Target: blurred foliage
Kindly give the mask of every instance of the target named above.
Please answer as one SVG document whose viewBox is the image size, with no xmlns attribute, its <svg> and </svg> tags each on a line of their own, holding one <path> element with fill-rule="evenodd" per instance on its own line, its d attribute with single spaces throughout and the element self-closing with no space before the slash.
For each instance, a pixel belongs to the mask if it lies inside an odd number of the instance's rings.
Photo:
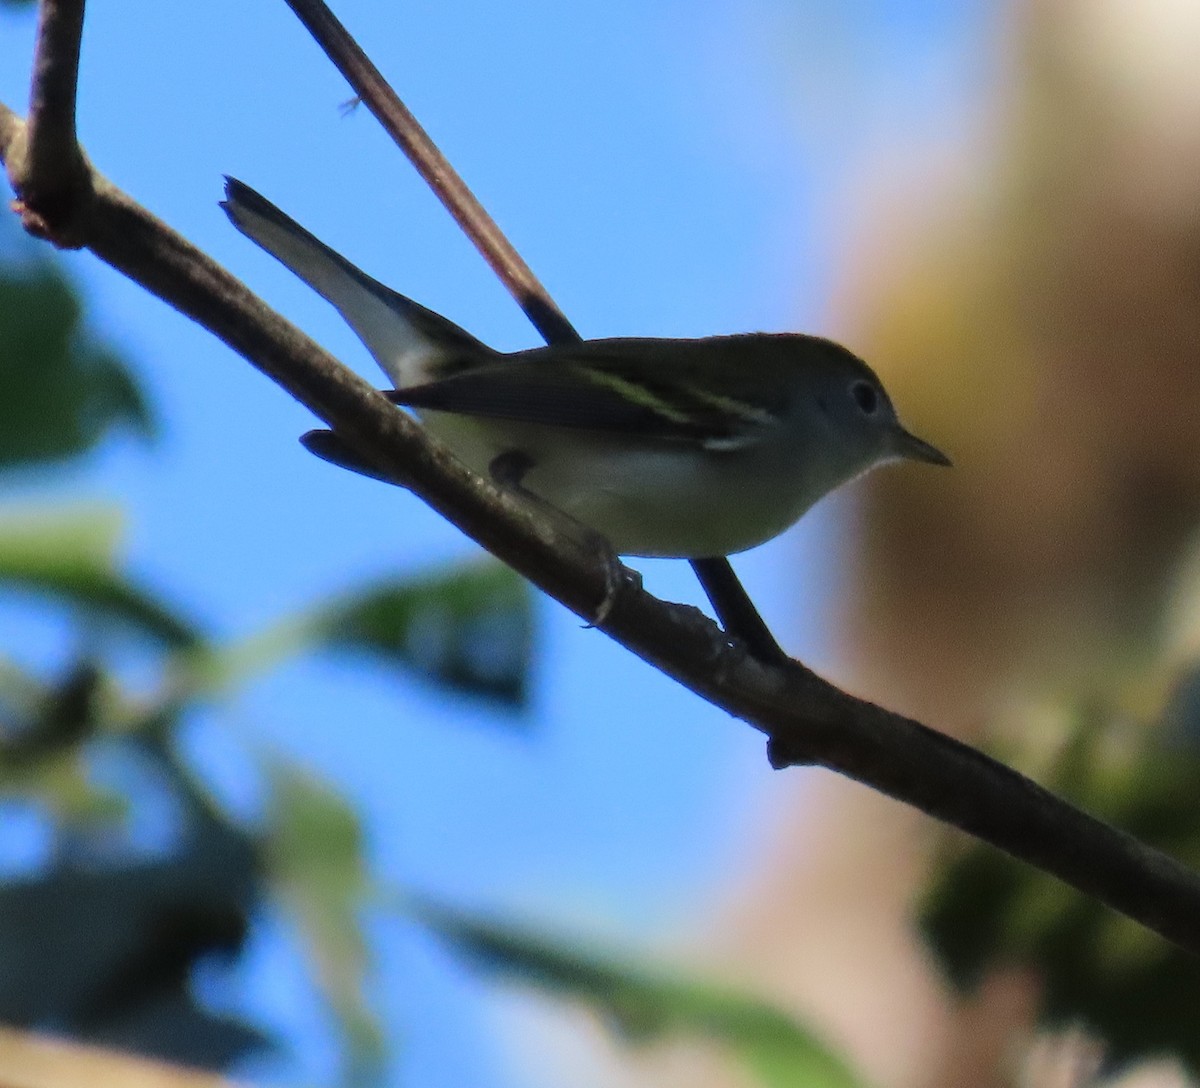
<svg viewBox="0 0 1200 1088">
<path fill-rule="evenodd" d="M 765 1002 L 695 980 L 650 969 L 592 951 L 585 943 L 556 941 L 529 931 L 502 925 L 423 902 L 412 908 L 416 917 L 482 969 L 589 1006 L 625 1040 L 642 1045 L 671 1036 L 688 1035 L 719 1042 L 738 1058 L 758 1083 L 771 1088 L 858 1088 L 862 1084 L 840 1057 L 795 1020 Z"/>
<path fill-rule="evenodd" d="M 39 805 L 54 834 L 50 860 L 36 875 L 0 883 L 0 1020 L 19 1027 L 52 1028 L 95 1043 L 127 1048 L 182 1064 L 223 1067 L 263 1041 L 256 1029 L 201 1007 L 190 992 L 190 971 L 200 959 L 234 956 L 241 948 L 258 894 L 256 848 L 251 838 L 214 813 L 159 736 L 147 733 L 125 741 L 156 771 L 179 811 L 177 844 L 162 856 L 146 859 L 121 846 L 115 832 L 129 815 L 129 799 L 98 789 L 90 780 L 89 756 L 95 741 L 111 729 L 114 705 L 105 689 L 112 684 L 98 664 L 81 660 L 56 683 L 42 683 L 8 663 L 0 672 L 0 800 L 17 796 Z"/>
<path fill-rule="evenodd" d="M 354 656 L 390 670 L 399 669 L 442 690 L 484 699 L 496 706 L 518 711 L 525 705 L 533 653 L 533 606 L 529 586 L 509 568 L 490 559 L 459 563 L 406 579 L 389 579 L 313 602 L 300 614 L 285 619 L 245 641 L 195 655 L 192 664 L 196 680 L 214 688 L 227 688 L 287 657 L 317 652 Z"/>
<path fill-rule="evenodd" d="M 118 574 L 109 537 L 112 517 L 74 514 L 37 519 L 0 535 L 0 590 L 34 592 L 67 607 L 89 631 L 89 655 L 50 682 L 0 660 L 0 795 L 34 801 L 55 829 L 54 861 L 37 878 L 0 885 L 0 951 L 0 1020 L 26 1027 L 52 1027 L 88 1041 L 121 1045 L 164 1059 L 221 1069 L 264 1040 L 252 1026 L 201 1009 L 190 992 L 190 974 L 198 962 L 237 955 L 254 916 L 277 905 L 289 918 L 342 1038 L 346 1083 L 371 1083 L 385 1056 L 384 1038 L 364 992 L 370 961 L 358 916 L 366 884 L 362 837 L 354 812 L 326 787 L 276 758 L 262 757 L 258 772 L 268 794 L 264 825 L 246 828 L 220 812 L 174 749 L 175 731 L 193 710 L 295 654 L 329 649 L 425 671 L 427 680 L 510 707 L 524 690 L 531 643 L 531 603 L 515 575 L 489 563 L 408 581 L 395 579 L 323 604 L 259 637 L 218 647 L 166 605 Z M 89 759 L 101 745 L 135 754 L 155 772 L 176 810 L 174 843 L 160 859 L 141 861 L 124 842 L 124 826 L 137 797 L 102 791 L 91 782 Z M 160 654 L 160 681 L 150 697 L 127 695 L 103 660 L 109 627 L 137 636 Z M 455 668 L 443 679 L 444 660 L 468 661 L 488 635 L 515 643 L 492 651 L 504 670 Z M 439 653 L 425 653 L 416 634 L 422 608 L 455 618 L 441 627 Z"/>
<path fill-rule="evenodd" d="M 267 771 L 271 786 L 270 816 L 263 842 L 264 859 L 274 891 L 294 921 L 318 982 L 334 1013 L 346 1043 L 347 1081 L 365 1083 L 381 1068 L 386 1052 L 383 1033 L 364 993 L 364 982 L 369 972 L 369 951 L 362 931 L 360 917 L 369 877 L 363 856 L 363 835 L 357 816 L 346 802 L 318 780 L 278 762 Z"/>
<path fill-rule="evenodd" d="M 1200 1034 L 1196 1033 L 1195 1011 L 1200 1005 L 1200 964 L 1190 955 L 1050 877 L 988 848 L 970 846 L 944 860 L 921 908 L 921 926 L 944 971 L 961 991 L 973 993 L 990 973 L 1013 967 L 1033 969 L 1040 988 L 1042 1025 L 1051 1029 L 1084 1027 L 1104 1044 L 1108 1068 L 1117 1069 L 1144 1058 L 1175 1054 L 1194 1076 L 1200 1075 Z M 1174 695 L 1156 722 L 1140 723 L 1099 706 L 1080 707 L 1067 724 L 1064 743 L 1035 776 L 1050 789 L 1193 867 L 1200 866 L 1200 750 L 1200 668 L 1181 676 Z"/>
<path fill-rule="evenodd" d="M 259 895 L 253 843 L 225 826 L 213 823 L 190 829 L 186 843 L 164 860 L 96 865 L 82 856 L 60 858 L 35 878 L 0 884 L 0 1021 L 20 1027 L 50 1027 L 91 1042 L 133 1050 L 183 1064 L 222 1068 L 264 1042 L 260 1033 L 244 1023 L 201 1007 L 190 991 L 190 972 L 201 958 L 231 957 L 240 951 Z"/>
<path fill-rule="evenodd" d="M 0 584 L 8 591 L 21 589 L 54 599 L 72 609 L 82 622 L 114 621 L 168 648 L 198 649 L 203 642 L 196 628 L 160 601 L 152 592 L 137 586 L 116 569 L 116 553 L 122 519 L 119 511 L 112 508 L 49 508 L 38 511 L 0 511 Z"/>
<path fill-rule="evenodd" d="M 81 308 L 73 289 L 53 267 L 40 263 L 31 269 L 0 271 L 0 469 L 66 460 L 86 452 L 115 425 L 125 426 L 146 437 L 153 432 L 147 404 L 127 368 L 114 355 L 93 345 L 81 331 Z"/>
<path fill-rule="evenodd" d="M 398 585 L 380 586 L 333 603 L 312 618 L 313 640 L 326 648 L 375 654 L 386 664 L 400 664 L 443 686 L 521 706 L 526 698 L 532 648 L 532 607 L 526 584 L 505 566 L 491 561 L 455 568 Z"/>
</svg>

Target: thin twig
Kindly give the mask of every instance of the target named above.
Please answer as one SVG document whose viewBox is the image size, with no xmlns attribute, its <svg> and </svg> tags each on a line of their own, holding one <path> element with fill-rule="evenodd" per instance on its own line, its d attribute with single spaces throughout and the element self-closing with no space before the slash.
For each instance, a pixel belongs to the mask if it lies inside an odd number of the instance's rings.
<svg viewBox="0 0 1200 1088">
<path fill-rule="evenodd" d="M 30 112 L 22 153 L 10 162 L 10 176 L 22 202 L 21 212 L 26 229 L 61 246 L 77 246 L 69 218 L 80 205 L 89 174 L 76 138 L 76 94 L 85 0 L 41 0 L 30 96 Z"/>
<path fill-rule="evenodd" d="M 509 291 L 547 343 L 567 343 L 581 339 L 547 291 L 397 94 L 322 0 L 286 0 L 291 8 L 366 106 L 395 141 Z M 725 557 L 715 557 L 692 562 L 693 568 L 723 626 L 766 661 L 785 656 Z"/>
<path fill-rule="evenodd" d="M 319 0 L 287 0 L 288 4 L 366 106 L 395 141 L 527 315 L 532 324 L 549 344 L 579 341 L 580 336 L 554 302 L 547 291 L 403 102 L 329 8 Z"/>
<path fill-rule="evenodd" d="M 1200 878 L 1173 859 L 1081 811 L 1011 769 L 957 741 L 843 692 L 794 661 L 764 663 L 730 640 L 695 609 L 658 601 L 632 580 L 618 586 L 603 631 L 649 663 L 768 736 L 776 762 L 811 762 L 833 769 L 973 835 L 1053 875 L 1200 956 Z M 93 179 L 95 195 L 80 217 L 87 244 L 99 257 L 217 335 L 316 414 L 362 456 L 411 489 L 484 546 L 579 615 L 588 616 L 607 592 L 605 559 L 462 466 L 370 386 L 257 299 L 245 286 L 98 175 Z M 19 139 L 20 120 L 0 106 L 0 151 Z"/>
</svg>

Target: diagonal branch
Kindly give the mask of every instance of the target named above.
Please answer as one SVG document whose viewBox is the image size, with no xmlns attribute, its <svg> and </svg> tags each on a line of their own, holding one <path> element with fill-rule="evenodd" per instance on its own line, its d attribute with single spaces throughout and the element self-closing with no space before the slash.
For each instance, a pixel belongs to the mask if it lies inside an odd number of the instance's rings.
<svg viewBox="0 0 1200 1088">
<path fill-rule="evenodd" d="M 289 6 L 367 107 L 408 158 L 495 273 L 548 344 L 578 341 L 580 336 L 474 194 L 356 42 L 322 0 L 287 0 Z"/>
<path fill-rule="evenodd" d="M 767 735 L 774 764 L 814 763 L 842 773 L 1040 868 L 1200 956 L 1200 878 L 1178 862 L 1072 806 L 1008 767 L 951 738 L 840 690 L 795 661 L 763 663 L 693 608 L 660 602 L 630 577 L 616 588 L 604 632 L 678 682 Z M 97 174 L 92 176 L 95 196 L 79 215 L 83 241 L 97 256 L 218 336 L 338 432 L 353 449 L 409 488 L 468 534 L 573 611 L 588 617 L 606 594 L 606 561 L 510 496 L 471 473 L 375 390 L 257 299 L 245 286 Z M 0 158 L 21 140 L 23 123 L 0 105 Z"/>
<path fill-rule="evenodd" d="M 287 0 L 288 4 L 374 116 L 395 141 L 502 282 L 547 343 L 579 341 L 580 337 L 539 280 L 386 80 L 322 0 Z M 779 660 L 785 656 L 725 557 L 692 560 L 693 569 L 724 627 L 764 660 Z"/>
</svg>

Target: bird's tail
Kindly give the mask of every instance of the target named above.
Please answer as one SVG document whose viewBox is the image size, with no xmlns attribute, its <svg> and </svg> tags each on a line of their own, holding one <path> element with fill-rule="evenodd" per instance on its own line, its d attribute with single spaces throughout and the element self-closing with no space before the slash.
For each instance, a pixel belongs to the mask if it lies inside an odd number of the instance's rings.
<svg viewBox="0 0 1200 1088">
<path fill-rule="evenodd" d="M 244 183 L 227 177 L 223 210 L 239 231 L 270 253 L 327 300 L 339 311 L 398 389 L 435 380 L 461 367 L 476 364 L 492 354 L 492 350 L 450 321 L 369 277 Z"/>
</svg>

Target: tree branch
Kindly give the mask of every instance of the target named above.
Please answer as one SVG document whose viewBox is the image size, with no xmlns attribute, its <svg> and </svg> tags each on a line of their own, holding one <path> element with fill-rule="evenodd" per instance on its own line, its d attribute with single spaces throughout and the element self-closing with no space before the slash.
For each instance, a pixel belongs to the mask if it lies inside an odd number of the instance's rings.
<svg viewBox="0 0 1200 1088">
<path fill-rule="evenodd" d="M 846 775 L 1033 864 L 1196 954 L 1200 954 L 1200 879 L 1176 861 L 1071 806 L 1018 773 L 956 740 L 841 691 L 795 661 L 763 662 L 733 642 L 695 608 L 661 602 L 644 591 L 631 571 L 616 588 L 603 632 L 687 687 L 767 735 L 774 764 L 815 763 Z M 405 485 L 491 551 L 582 617 L 589 617 L 607 594 L 605 559 L 517 500 L 471 473 L 376 391 L 256 298 L 245 286 L 98 175 L 93 175 L 93 198 L 79 217 L 84 242 L 96 255 L 217 335 L 334 429 L 353 449 Z M 0 155 L 20 142 L 21 121 L 0 106 Z"/>
<path fill-rule="evenodd" d="M 548 344 L 577 341 L 581 338 L 523 259 L 385 79 L 322 0 L 287 0 L 288 4 L 360 98 L 409 159 Z M 785 656 L 725 557 L 692 560 L 692 566 L 722 625 L 764 660 L 777 660 Z"/>
<path fill-rule="evenodd" d="M 26 230 L 37 236 L 53 240 L 57 246 L 74 248 L 81 244 L 75 237 L 71 218 L 85 203 L 90 174 L 78 144 L 75 127 L 77 83 L 85 0 L 41 0 L 31 87 L 29 121 L 19 137 L 20 143 L 7 161 L 8 170 L 21 199 L 20 213 Z"/>
</svg>

